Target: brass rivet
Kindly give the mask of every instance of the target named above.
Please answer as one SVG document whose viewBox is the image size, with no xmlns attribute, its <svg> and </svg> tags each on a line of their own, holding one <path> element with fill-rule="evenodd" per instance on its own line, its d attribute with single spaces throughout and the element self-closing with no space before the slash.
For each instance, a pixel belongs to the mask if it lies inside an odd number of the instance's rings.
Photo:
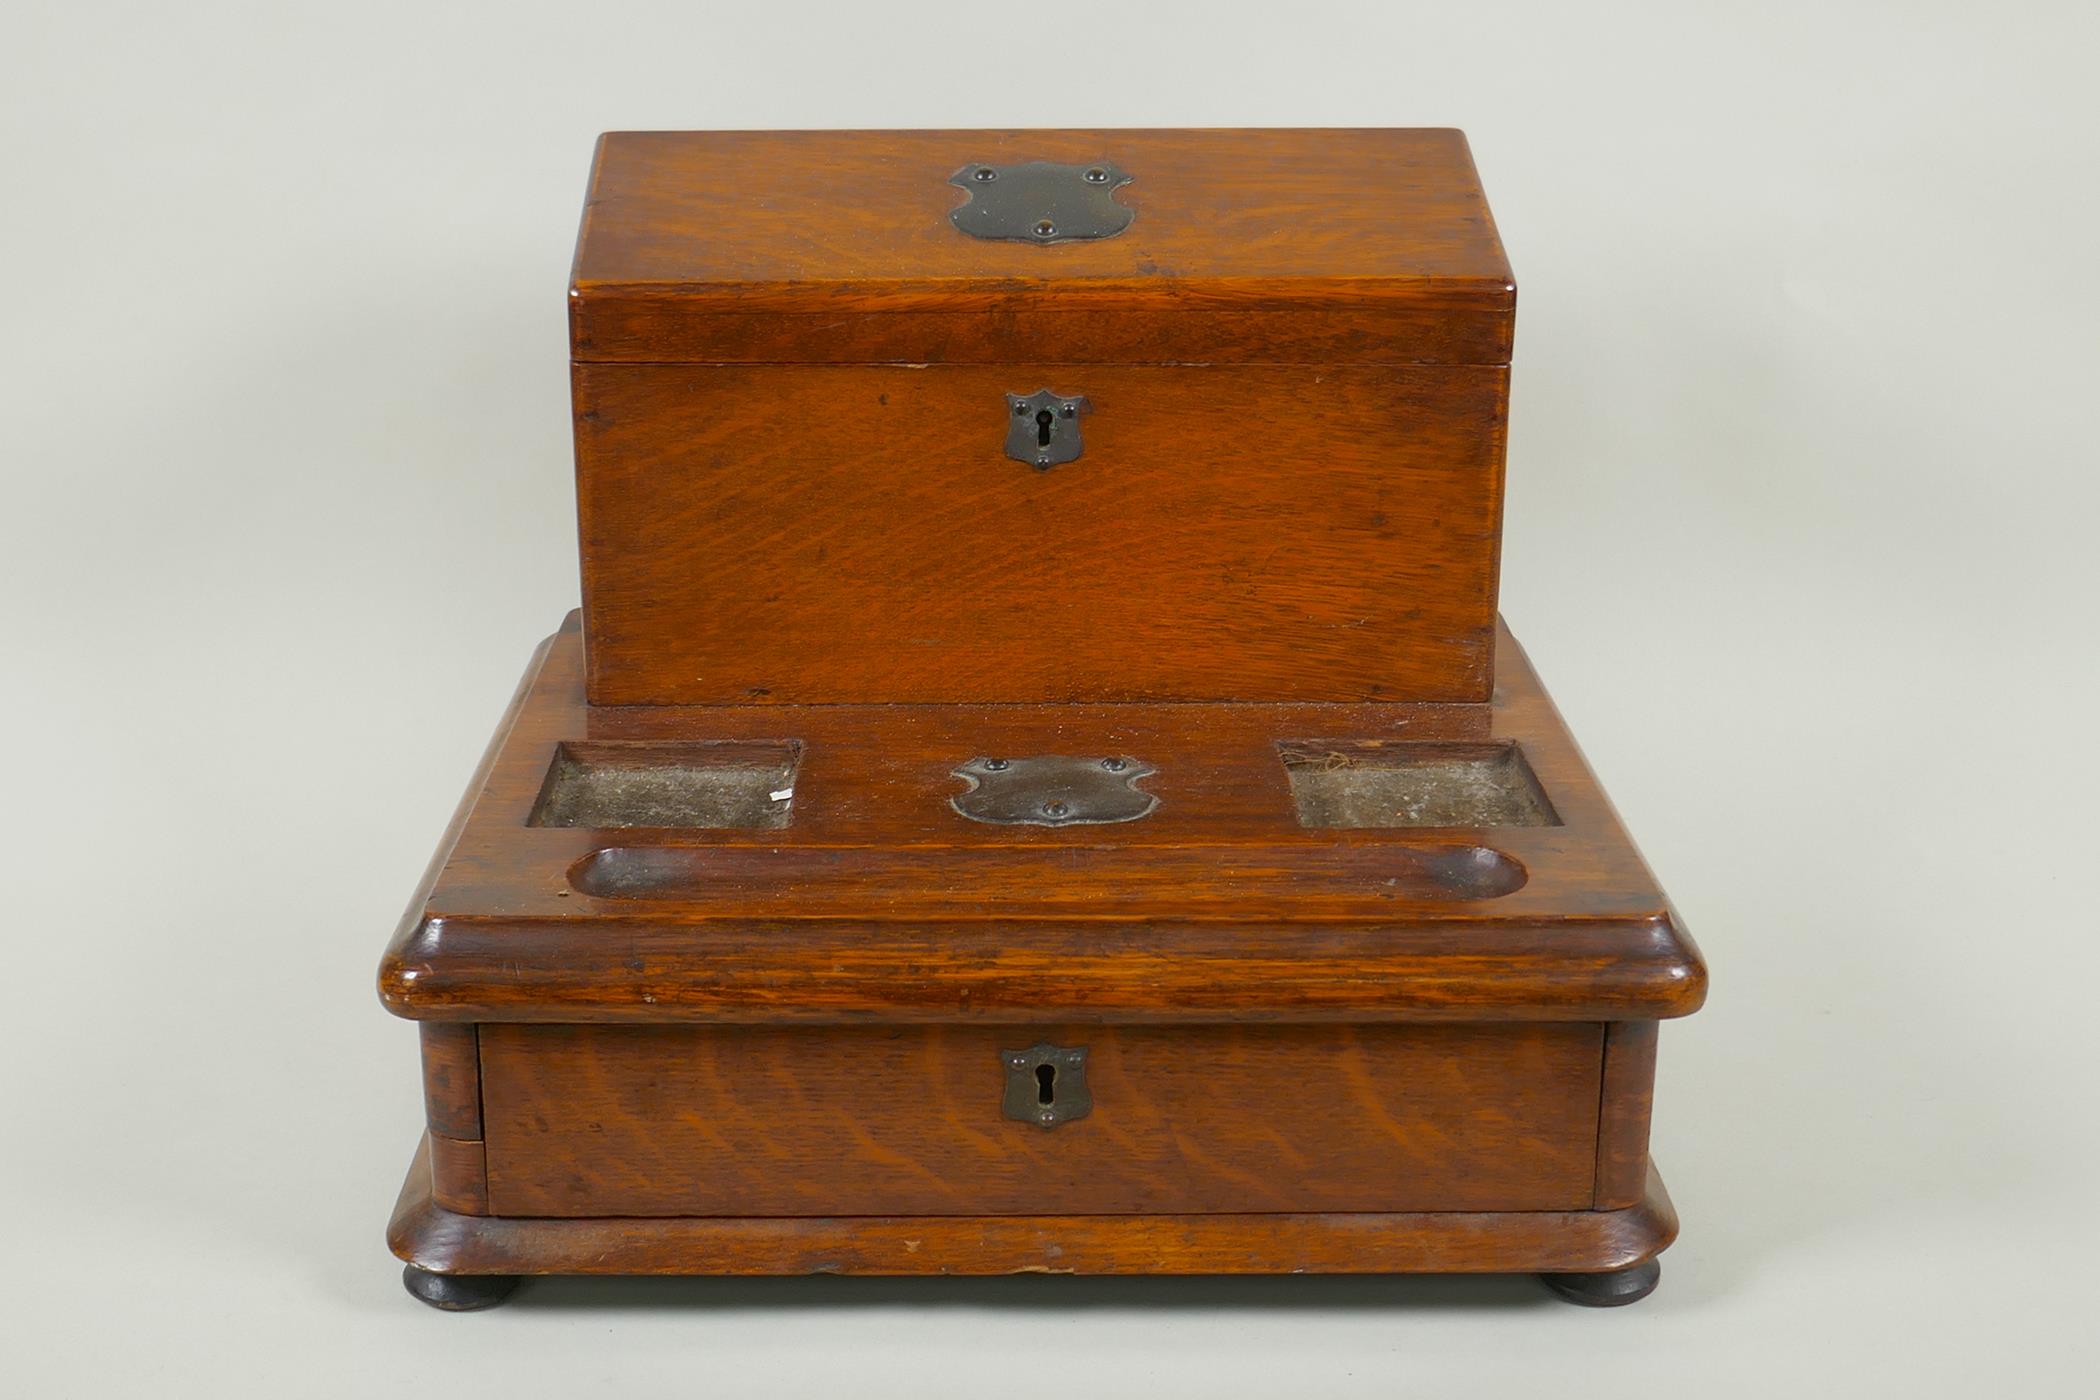
<svg viewBox="0 0 2100 1400">
<path fill-rule="evenodd" d="M 1046 238 L 1055 234 L 1056 228 L 1053 222 L 1047 218 L 1037 222 L 1034 227 L 1034 231 L 1037 236 Z"/>
<path fill-rule="evenodd" d="M 980 182 L 989 182 L 997 179 L 997 171 L 990 167 L 980 167 L 973 172 L 973 178 Z"/>
<path fill-rule="evenodd" d="M 1090 183 L 1105 183 L 1109 177 L 1108 172 L 1104 167 L 1097 166 L 1087 169 L 1084 173 L 1084 179 Z"/>
<path fill-rule="evenodd" d="M 1002 758 L 989 758 L 982 761 L 986 769 L 993 771 L 1003 771 L 1009 767 L 1009 761 Z"/>
</svg>

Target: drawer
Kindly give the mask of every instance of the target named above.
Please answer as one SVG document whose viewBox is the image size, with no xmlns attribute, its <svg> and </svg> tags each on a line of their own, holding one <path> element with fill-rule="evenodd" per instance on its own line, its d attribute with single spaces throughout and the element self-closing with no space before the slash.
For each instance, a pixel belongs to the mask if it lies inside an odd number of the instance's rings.
<svg viewBox="0 0 2100 1400">
<path fill-rule="evenodd" d="M 1074 1214 L 1588 1209 L 1593 1197 L 1604 1027 L 1589 1022 L 1501 1025 L 790 1028 L 484 1025 L 480 1039 L 490 1212 L 505 1216 Z M 1038 1045 L 1085 1058 L 1043 1083 Z M 1052 1117 L 1073 1111 L 1082 1088 L 1087 1111 L 1045 1127 L 1031 1119 L 1046 1096 Z"/>
<path fill-rule="evenodd" d="M 1502 365 L 719 365 L 575 364 L 577 472 L 589 696 L 594 705 L 1107 701 L 1486 701 L 1491 689 L 1507 372 Z M 1007 455 L 1011 393 L 1082 396 L 1079 457 L 1042 470 Z"/>
</svg>

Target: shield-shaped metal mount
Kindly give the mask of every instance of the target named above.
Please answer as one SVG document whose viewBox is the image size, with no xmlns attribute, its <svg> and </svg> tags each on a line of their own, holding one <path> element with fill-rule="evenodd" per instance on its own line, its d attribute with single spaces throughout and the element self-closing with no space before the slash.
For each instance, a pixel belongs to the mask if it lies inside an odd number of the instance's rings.
<svg viewBox="0 0 2100 1400">
<path fill-rule="evenodd" d="M 1133 178 L 1107 160 L 1075 165 L 1038 161 L 1004 166 L 972 161 L 951 176 L 949 182 L 967 191 L 971 199 L 951 211 L 951 221 L 958 230 L 974 238 L 1048 244 L 1101 239 L 1116 236 L 1131 224 L 1135 210 L 1114 200 L 1112 192 Z"/>
</svg>

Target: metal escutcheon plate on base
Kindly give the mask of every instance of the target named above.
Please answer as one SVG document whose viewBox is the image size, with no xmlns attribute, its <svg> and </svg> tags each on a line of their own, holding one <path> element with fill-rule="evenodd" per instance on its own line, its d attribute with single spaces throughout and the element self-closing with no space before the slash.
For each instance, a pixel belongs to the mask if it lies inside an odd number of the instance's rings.
<svg viewBox="0 0 2100 1400">
<path fill-rule="evenodd" d="M 969 790 L 949 799 L 953 810 L 970 820 L 999 825 L 1061 826 L 1111 824 L 1142 819 L 1159 806 L 1159 798 L 1134 786 L 1138 781 L 1157 772 L 1154 766 L 1126 756 L 1071 756 L 1049 755 L 1020 758 L 976 757 L 951 772 L 971 784 Z"/>
</svg>

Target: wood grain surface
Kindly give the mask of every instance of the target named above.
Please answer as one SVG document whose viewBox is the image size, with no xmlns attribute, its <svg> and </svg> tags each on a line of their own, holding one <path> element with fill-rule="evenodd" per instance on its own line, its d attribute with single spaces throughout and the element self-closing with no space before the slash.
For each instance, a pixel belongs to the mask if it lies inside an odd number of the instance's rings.
<svg viewBox="0 0 2100 1400">
<path fill-rule="evenodd" d="M 998 364 L 1022 358 L 1067 363 L 1507 363 L 1516 290 L 1462 133 L 1451 130 L 1291 130 L 612 133 L 600 139 L 570 289 L 573 357 L 580 361 Z M 1080 162 L 1109 158 L 1135 177 L 1114 196 L 1137 212 L 1118 237 L 1042 246 L 968 238 L 947 217 L 966 195 L 948 179 L 967 163 Z"/>
<path fill-rule="evenodd" d="M 485 1144 L 482 1140 L 461 1140 L 431 1131 L 428 1136 L 430 1152 L 433 1197 L 443 1208 L 463 1214 L 484 1215 L 489 1213 Z"/>
<path fill-rule="evenodd" d="M 477 1140 L 481 1138 L 481 1096 L 477 1028 L 471 1024 L 427 1022 L 420 1027 L 421 1053 L 428 1129 L 451 1138 Z"/>
<path fill-rule="evenodd" d="M 1320 366 L 1063 366 L 1027 363 L 993 367 L 577 365 L 575 377 L 577 475 L 589 696 L 595 705 L 1228 701 L 1487 700 L 1492 678 L 1507 376 L 1502 368 Z M 1088 398 L 1081 458 L 1042 472 L 1006 456 L 1007 395 L 1047 388 Z"/>
<path fill-rule="evenodd" d="M 1498 692 L 1492 705 L 741 707 L 585 708 L 580 640 L 572 624 L 541 656 L 431 886 L 411 909 L 381 965 L 380 995 L 396 1013 L 425 1019 L 559 1022 L 1330 1021 L 1643 1020 L 1687 1014 L 1703 1000 L 1706 970 L 1513 640 L 1501 635 Z M 790 824 L 773 830 L 605 831 L 528 825 L 560 744 L 585 738 L 595 742 L 801 741 Z M 1300 825 L 1278 747 L 1378 738 L 1519 745 L 1561 825 L 1484 829 L 1314 829 Z M 1038 880 L 1041 899 L 936 903 L 905 885 L 865 885 L 853 906 L 767 872 L 792 866 L 774 853 L 884 849 L 903 862 L 996 851 L 1033 852 L 1045 871 L 1076 859 L 1134 872 L 1161 849 L 1207 849 L 1218 859 L 1216 887 L 1178 912 L 1087 905 Z M 955 814 L 956 764 L 992 753 L 1122 753 L 1158 766 L 1143 785 L 1162 799 L 1153 816 L 1116 826 L 1052 828 L 982 825 Z M 1492 848 L 1523 868 L 1523 886 L 1492 898 L 1455 898 L 1403 884 L 1374 907 L 1327 907 L 1280 919 L 1276 884 L 1235 904 L 1231 862 L 1288 870 L 1389 858 L 1397 871 L 1442 843 Z M 653 845 L 704 860 L 720 884 L 688 899 L 599 897 L 577 883 L 577 870 L 600 850 Z"/>
<path fill-rule="evenodd" d="M 1651 1171 L 1640 1205 L 1613 1211 L 1270 1213 L 1163 1216 L 734 1217 L 551 1219 L 466 1216 L 446 1210 L 430 1199 L 427 1146 L 417 1152 L 388 1227 L 388 1243 L 397 1257 L 433 1272 L 470 1274 L 989 1275 L 1024 1273 L 1109 1274 L 1222 1274 L 1605 1271 L 1632 1266 L 1656 1255 L 1676 1237 L 1678 1220 L 1660 1178 Z"/>
<path fill-rule="evenodd" d="M 491 1211 L 505 1215 L 1088 1214 L 1241 1211 L 1541 1210 L 1583 1208 L 1591 1204 L 1602 1028 L 1593 1024 L 1497 1026 L 1365 1026 L 768 1028 L 485 1026 L 483 1036 Z M 1084 1048 L 1092 1112 L 1049 1129 L 1003 1116 L 1004 1052 L 1040 1042 Z"/>
<path fill-rule="evenodd" d="M 1655 1021 L 1616 1022 L 1606 1027 L 1597 1154 L 1595 1209 L 1618 1209 L 1637 1203 L 1644 1189 L 1649 1170 L 1649 1132 L 1654 1086 L 1658 1027 Z"/>
<path fill-rule="evenodd" d="M 584 610 L 537 655 L 380 970 L 388 1008 L 423 1020 L 427 1133 L 389 1234 L 398 1255 L 436 1272 L 1218 1272 L 1626 1268 L 1669 1244 L 1676 1222 L 1646 1153 L 1657 1020 L 1698 1008 L 1706 970 L 1496 611 L 1513 283 L 1462 137 L 1454 131 L 619 133 L 601 143 L 570 296 Z M 1411 828 L 1305 826 L 1282 755 L 1336 762 L 1395 744 L 1415 754 L 1503 752 L 1537 778 L 1536 821 Z M 798 758 L 714 822 L 607 829 L 532 820 L 562 753 L 597 755 L 610 812 L 655 753 L 754 744 Z M 1110 160 L 1133 174 L 1127 235 L 1048 247 L 967 239 L 948 223 L 959 167 L 1030 160 Z M 969 759 L 1053 754 L 1136 758 L 1157 808 L 1128 825 L 1049 828 L 971 823 L 950 804 Z M 1092 1111 L 1050 1129 L 1006 1117 L 1004 1053 L 1040 1040 L 1085 1048 Z M 1088 400 L 1082 456 L 1044 472 L 1005 457 L 1006 395 L 1045 388 Z"/>
<path fill-rule="evenodd" d="M 1055 848 L 947 847 L 897 851 L 878 847 L 691 848 L 656 845 L 617 846 L 597 852 L 571 871 L 575 889 L 604 899 L 667 901 L 688 912 L 704 909 L 722 918 L 765 919 L 790 899 L 802 917 L 857 916 L 879 906 L 892 919 L 1001 918 L 1038 919 L 1059 913 L 1086 918 L 1160 919 L 1233 917 L 1287 923 L 1370 917 L 1413 902 L 1497 898 L 1523 886 L 1522 866 L 1483 845 L 1426 843 L 1409 849 L 1307 846 L 1083 844 L 1077 841 Z"/>
</svg>

